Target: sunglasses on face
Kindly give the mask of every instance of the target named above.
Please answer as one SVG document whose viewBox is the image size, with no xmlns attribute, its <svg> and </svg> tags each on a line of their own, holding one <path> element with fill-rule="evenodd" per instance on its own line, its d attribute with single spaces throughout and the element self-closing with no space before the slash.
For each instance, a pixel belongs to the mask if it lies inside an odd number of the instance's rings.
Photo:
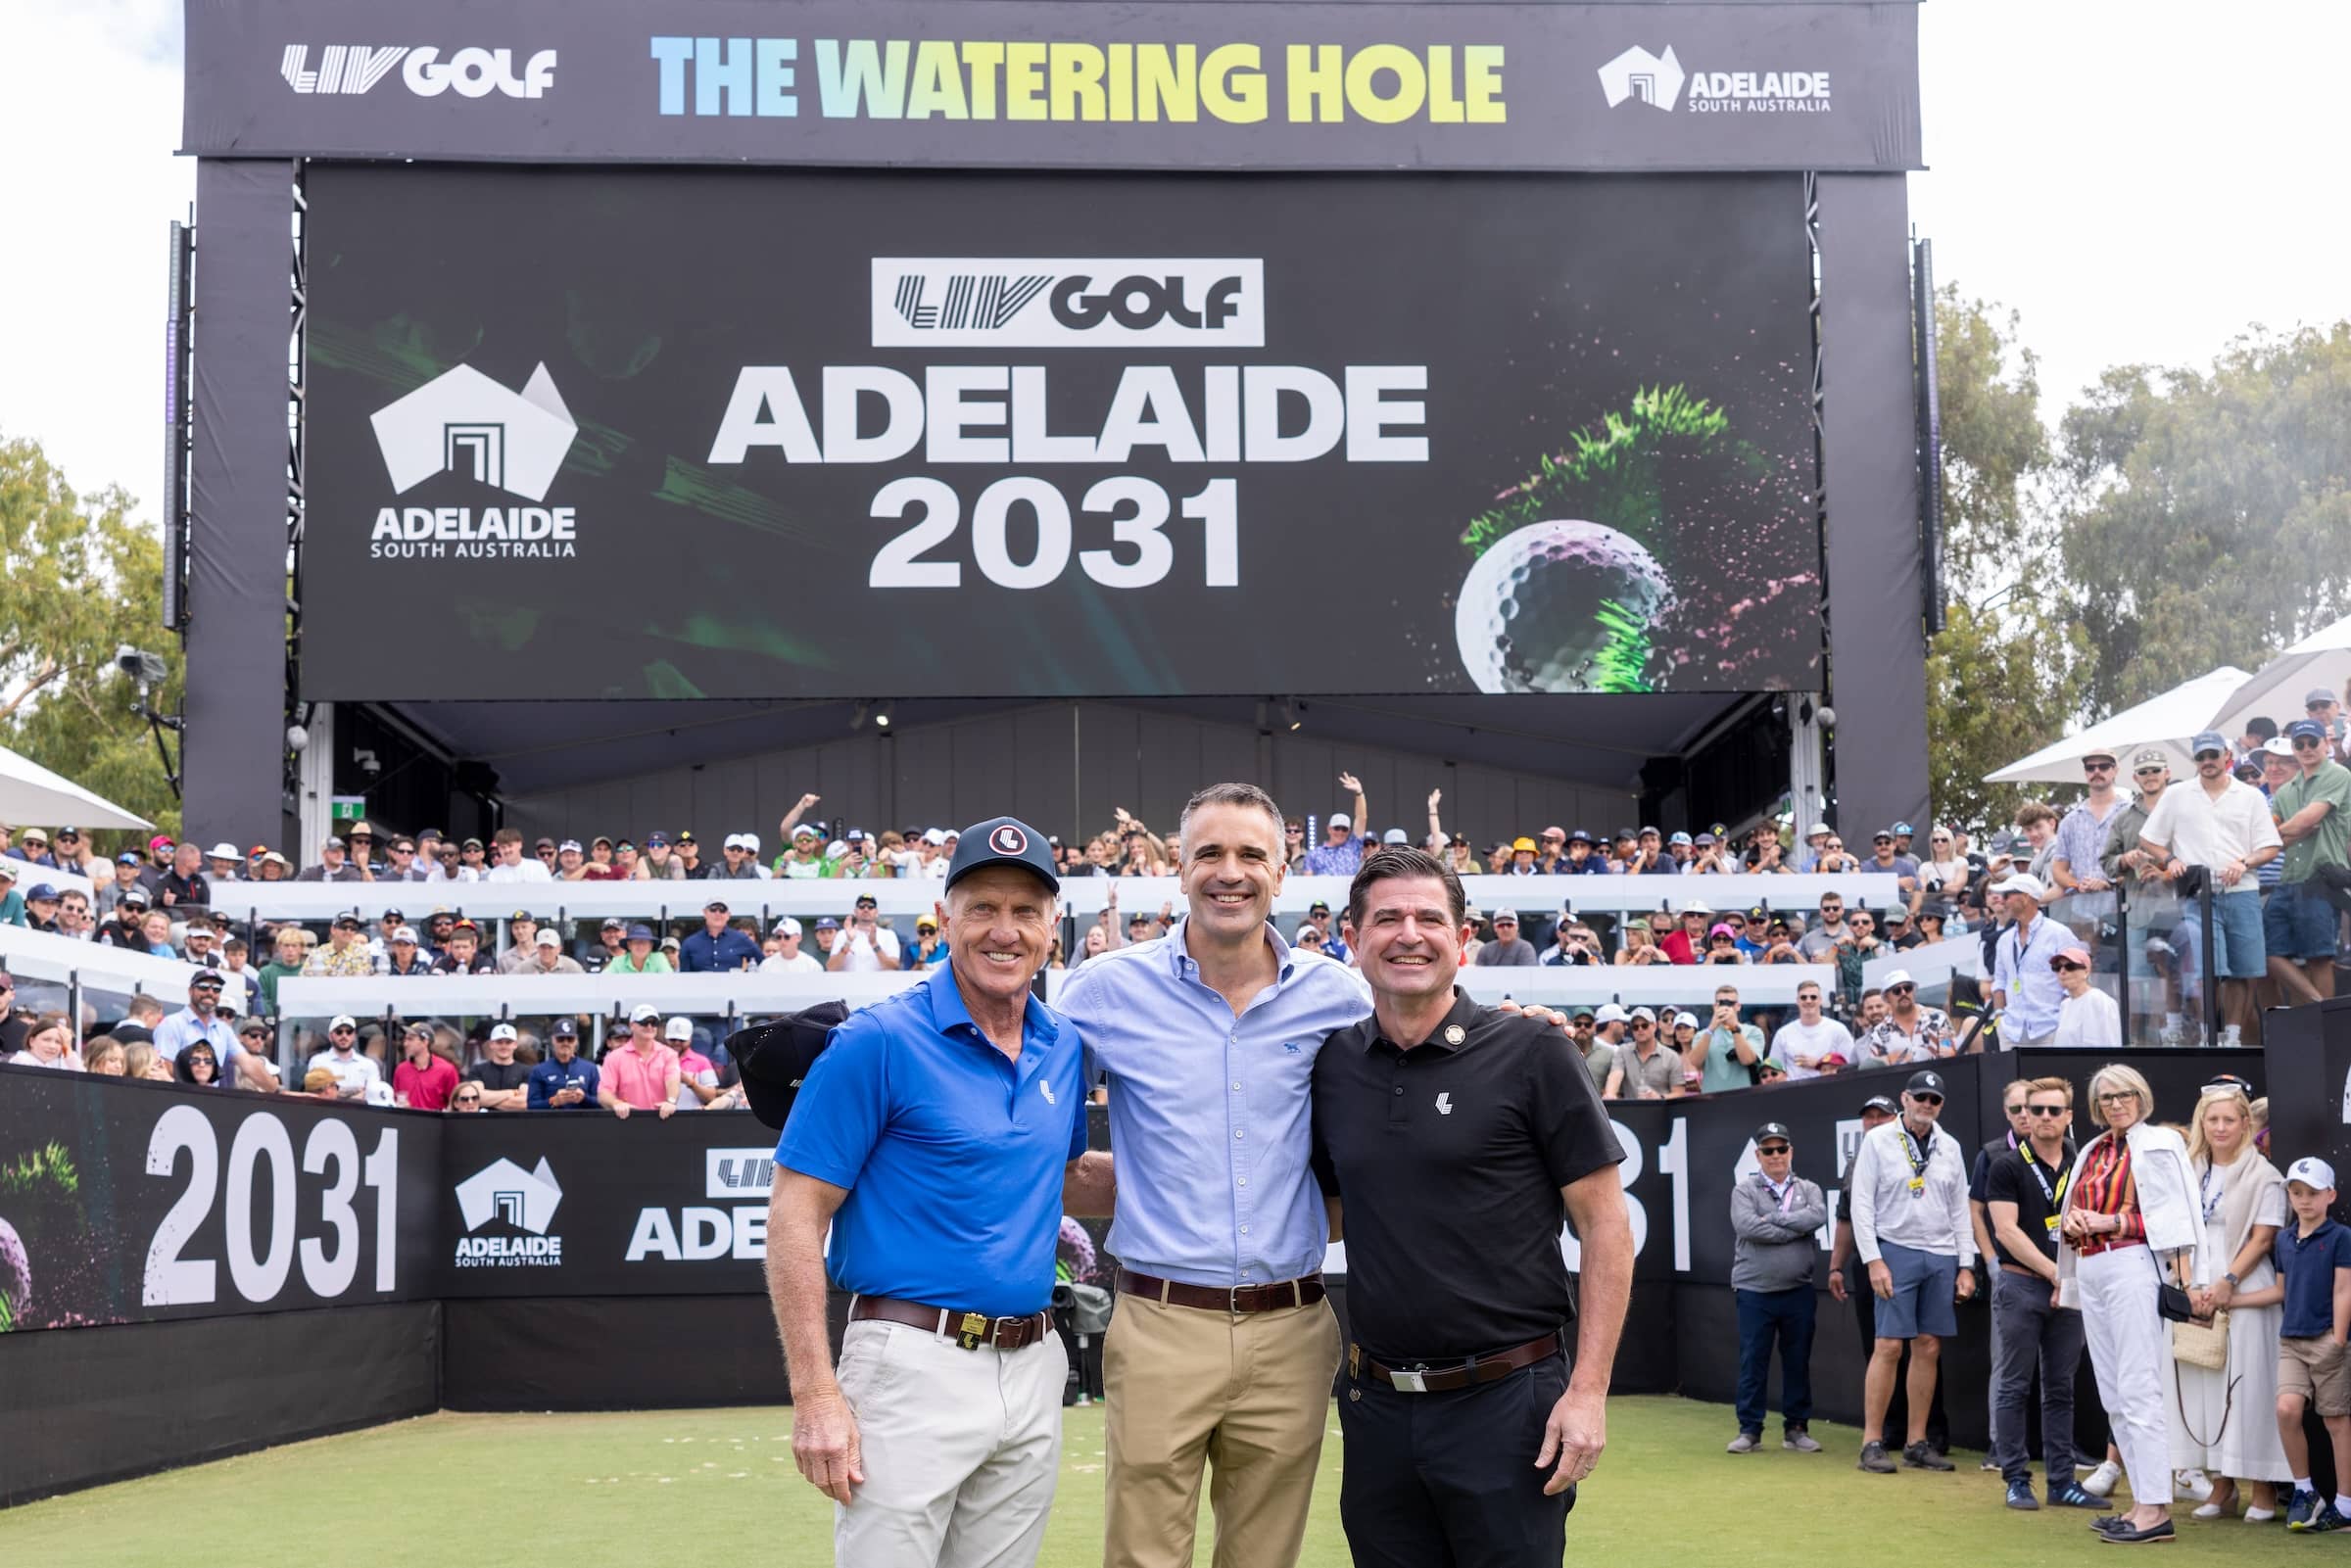
<svg viewBox="0 0 2351 1568">
<path fill-rule="evenodd" d="M 188 1060 L 191 1067 L 211 1067 L 216 1065 L 215 1059 L 209 1055 L 191 1055 Z"/>
<path fill-rule="evenodd" d="M 2071 973 L 2084 972 L 2087 967 L 2079 963 L 2071 962 L 2060 962 L 2053 967 L 2060 973 Z"/>
<path fill-rule="evenodd" d="M 347 1026 L 333 1028 L 330 1033 L 337 1036 L 351 1035 L 356 1034 L 356 1029 Z"/>
<path fill-rule="evenodd" d="M 2069 1108 L 2062 1106 L 2034 1106 L 2026 1108 L 2029 1115 L 2041 1117 L 2058 1117 L 2070 1116 Z"/>
<path fill-rule="evenodd" d="M 2086 761 L 2083 765 L 2086 773 L 2111 773 L 2115 771 L 2117 765 L 2111 761 Z"/>
<path fill-rule="evenodd" d="M 1941 1107 L 1943 1103 L 1943 1096 L 1932 1093 L 1914 1093 L 1909 1096 L 1913 1102 L 1921 1106 Z"/>
<path fill-rule="evenodd" d="M 476 1094 L 461 1094 L 456 1097 L 455 1103 L 461 1105 L 474 1104 L 480 1103 L 481 1097 Z"/>
<path fill-rule="evenodd" d="M 2297 737 L 2292 741 L 2292 745 L 2295 750 L 2303 750 L 2320 749 L 2322 741 L 2308 737 Z"/>
<path fill-rule="evenodd" d="M 1890 997 L 1896 996 L 1914 994 L 1915 990 L 1915 984 L 1905 983 L 1886 988 L 1884 994 Z"/>
<path fill-rule="evenodd" d="M 1786 1155 L 1792 1152 L 1790 1145 L 1783 1143 L 1757 1147 L 1757 1155 L 1766 1157 Z"/>
<path fill-rule="evenodd" d="M 2159 767 L 2135 770 L 2135 777 L 2141 778 L 2152 778 L 2159 777 L 2166 773 L 2167 769 Z"/>
</svg>

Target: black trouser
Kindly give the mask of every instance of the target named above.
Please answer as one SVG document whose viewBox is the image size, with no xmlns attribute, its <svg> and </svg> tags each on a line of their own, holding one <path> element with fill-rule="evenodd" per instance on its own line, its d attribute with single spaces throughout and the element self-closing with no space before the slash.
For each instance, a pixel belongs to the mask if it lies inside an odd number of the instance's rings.
<svg viewBox="0 0 2351 1568">
<path fill-rule="evenodd" d="M 1891 1447 L 1898 1448 L 1908 1428 L 1906 1404 L 1907 1376 L 1911 1350 L 1905 1341 L 1883 1429 Z M 1853 1303 L 1858 1323 L 1864 1363 L 1875 1354 L 1875 1297 L 1864 1275 L 1856 1289 L 1848 1273 L 1848 1296 Z M 1925 1429 L 1929 1445 L 1940 1451 L 1949 1449 L 1949 1428 L 1943 1402 L 1943 1378 L 1937 1376 Z"/>
<path fill-rule="evenodd" d="M 1564 1524 L 1572 1494 L 1546 1497 L 1542 1489 L 1555 1470 L 1534 1467 L 1550 1413 L 1566 1387 L 1568 1368 L 1563 1353 L 1487 1384 L 1443 1393 L 1404 1394 L 1365 1372 L 1343 1375 L 1339 1411 L 1345 1446 L 1340 1512 L 1355 1565 L 1369 1568 L 1559 1568 L 1564 1549 Z"/>
</svg>

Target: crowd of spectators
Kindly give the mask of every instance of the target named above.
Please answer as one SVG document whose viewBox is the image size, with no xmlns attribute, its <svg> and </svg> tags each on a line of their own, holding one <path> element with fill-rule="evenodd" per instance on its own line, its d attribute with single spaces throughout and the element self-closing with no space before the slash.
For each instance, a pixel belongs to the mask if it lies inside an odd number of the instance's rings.
<svg viewBox="0 0 2351 1568">
<path fill-rule="evenodd" d="M 2120 944 L 2144 940 L 2140 1012 L 2159 1008 L 2167 1041 L 2192 1036 L 2201 927 L 2186 897 L 2209 888 L 2217 913 L 2214 967 L 2241 1039 L 2264 1004 L 2331 994 L 2338 910 L 2351 909 L 2351 769 L 2341 766 L 2344 722 L 2329 693 L 2312 692 L 2309 717 L 2285 729 L 2257 719 L 2238 741 L 2196 736 L 2197 789 L 2174 785 L 2161 748 L 2135 750 L 2127 791 L 2115 756 L 2086 757 L 2084 799 L 2065 807 L 2031 800 L 1981 846 L 1961 827 L 1895 822 L 1851 840 L 1826 823 L 1676 831 L 1548 827 L 1484 847 L 1444 825 L 1442 791 L 1429 793 L 1421 843 L 1462 874 L 1522 877 L 1883 874 L 1869 904 L 1713 900 L 1698 879 L 1649 913 L 1601 908 L 1615 898 L 1475 910 L 1463 962 L 1482 968 L 1826 965 L 1834 978 L 1802 984 L 1794 1011 L 1744 1005 L 1727 975 L 1709 1013 L 1609 1004 L 1573 1015 L 1595 1080 L 1612 1097 L 1710 1092 L 2023 1044 L 2119 1046 L 2125 1026 L 2112 976 Z M 840 914 L 761 922 L 748 891 L 701 889 L 698 919 L 564 916 L 595 899 L 555 888 L 564 882 L 941 879 L 958 838 L 953 828 L 866 829 L 813 818 L 821 797 L 805 793 L 781 820 L 772 857 L 756 832 L 728 832 L 710 859 L 692 831 L 579 841 L 502 829 L 486 839 L 387 832 L 362 820 L 324 839 L 313 862 L 297 867 L 275 849 L 155 839 L 109 861 L 76 829 L 0 831 L 0 922 L 192 963 L 246 981 L 247 1028 L 267 1034 L 284 977 L 921 971 L 944 961 L 936 915 L 883 916 L 873 893 L 844 888 Z M 1356 775 L 1338 775 L 1341 811 L 1283 823 L 1292 873 L 1348 877 L 1373 848 L 1415 840 L 1401 827 L 1371 832 L 1371 806 Z M 1049 841 L 1065 878 L 1130 879 L 1174 874 L 1173 838 L 1118 807 L 1108 827 L 1079 842 Z M 238 919 L 235 884 L 285 880 L 416 884 L 415 893 L 320 923 Z M 1122 910 L 1115 885 L 1091 920 L 1064 919 L 1049 967 L 1070 969 L 1172 927 L 1175 905 Z M 1904 969 L 1865 985 L 1866 965 L 1968 934 L 1981 941 L 1982 986 L 1956 982 L 1948 1009 L 1926 1005 Z M 440 1073 L 401 1088 L 408 1023 L 389 986 L 382 1021 L 353 1025 L 354 1048 L 397 1098 L 442 1102 Z M 731 1067 L 709 1022 L 656 1021 L 661 1050 L 681 1025 L 714 1071 L 717 1093 L 691 1093 L 691 1069 L 667 1104 L 726 1104 Z M 1346 924 L 1319 900 L 1281 932 L 1299 947 L 1350 961 Z M 455 1070 L 488 1061 L 494 1020 L 416 1036 Z M 518 907 L 482 923 L 448 909 L 433 885 L 512 883 Z M 216 1081 L 258 1089 L 236 1066 L 234 1021 L 223 1020 L 210 1069 Z M 542 1020 L 512 1041 L 527 1068 L 551 1060 L 557 1021 Z M 319 1039 L 311 1074 L 333 1069 L 334 1046 Z M 40 881 L 43 871 L 73 872 L 92 888 Z M 614 1016 L 601 1032 L 634 1037 L 635 1022 Z M 1629 974 L 1617 995 L 1639 1000 L 1643 981 Z M 485 1109 L 518 1108 L 492 1092 Z"/>
</svg>

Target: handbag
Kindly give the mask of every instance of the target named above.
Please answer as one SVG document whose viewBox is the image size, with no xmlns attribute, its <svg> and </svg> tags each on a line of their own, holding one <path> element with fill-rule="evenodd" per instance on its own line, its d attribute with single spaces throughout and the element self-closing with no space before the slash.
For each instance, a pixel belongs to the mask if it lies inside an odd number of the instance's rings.
<svg viewBox="0 0 2351 1568">
<path fill-rule="evenodd" d="M 2168 1283 L 2161 1283 L 2158 1288 L 2157 1307 L 2159 1317 L 2177 1325 L 2195 1322 L 2190 1297 L 2184 1289 Z"/>
<path fill-rule="evenodd" d="M 2218 1308 L 2209 1323 L 2194 1321 L 2174 1321 L 2171 1325 L 2172 1354 L 2176 1361 L 2217 1371 L 2226 1370 L 2229 1346 L 2229 1313 L 2227 1308 Z"/>
</svg>

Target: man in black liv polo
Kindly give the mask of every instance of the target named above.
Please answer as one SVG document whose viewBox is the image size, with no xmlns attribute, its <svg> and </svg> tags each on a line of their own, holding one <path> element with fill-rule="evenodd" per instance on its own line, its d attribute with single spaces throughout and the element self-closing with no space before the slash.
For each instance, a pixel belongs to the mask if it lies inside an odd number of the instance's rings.
<svg viewBox="0 0 2351 1568">
<path fill-rule="evenodd" d="M 1349 908 L 1359 965 L 1375 997 L 1373 1018 L 1328 1036 L 1313 1078 L 1315 1166 L 1348 1246 L 1350 1330 L 1339 1410 L 1346 1448 L 1340 1513 L 1357 1568 L 1558 1568 L 1576 1484 L 1592 1473 L 1606 1442 L 1605 1398 L 1629 1294 L 1634 1246 L 1616 1165 L 1622 1154 L 1584 1065 L 1546 1022 L 1480 1007 L 1453 987 L 1467 927 L 1460 879 L 1421 850 L 1395 847 L 1369 855 L 1352 882 Z M 1581 1294 L 1572 1376 L 1565 1350 L 1570 1290 L 1559 1231 L 1569 1217 L 1581 1242 Z"/>
</svg>

